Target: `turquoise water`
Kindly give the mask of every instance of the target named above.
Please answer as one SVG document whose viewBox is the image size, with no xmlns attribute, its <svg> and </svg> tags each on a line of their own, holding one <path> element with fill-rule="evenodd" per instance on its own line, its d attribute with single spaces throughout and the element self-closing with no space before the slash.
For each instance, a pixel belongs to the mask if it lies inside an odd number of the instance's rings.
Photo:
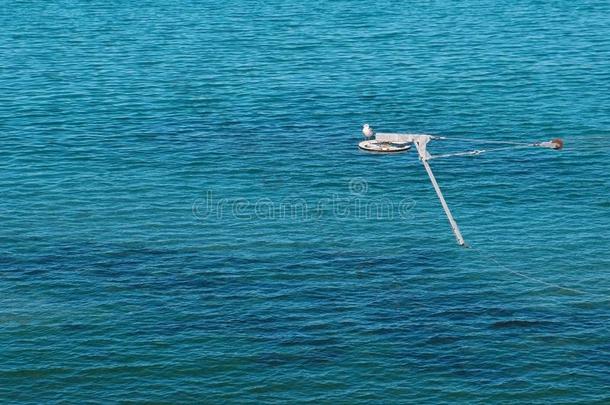
<svg viewBox="0 0 610 405">
<path fill-rule="evenodd" d="M 604 1 L 418 1 L 414 2 L 174 1 L 6 2 L 0 10 L 0 243 L 0 401 L 23 402 L 286 403 L 610 403 L 610 278 L 610 157 L 610 6 Z M 383 131 L 415 131 L 464 138 L 536 141 L 562 136 L 567 144 L 563 151 L 525 150 L 433 161 L 433 168 L 471 249 L 458 248 L 424 170 L 413 152 L 393 156 L 367 155 L 356 148 L 364 121 Z M 429 146 L 436 153 L 485 146 L 440 141 Z"/>
</svg>

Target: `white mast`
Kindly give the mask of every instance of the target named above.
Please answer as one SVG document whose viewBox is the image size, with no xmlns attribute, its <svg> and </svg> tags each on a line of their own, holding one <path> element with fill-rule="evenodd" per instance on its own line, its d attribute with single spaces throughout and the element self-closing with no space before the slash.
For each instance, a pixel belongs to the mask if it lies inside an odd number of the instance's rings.
<svg viewBox="0 0 610 405">
<path fill-rule="evenodd" d="M 425 168 L 434 188 L 443 208 L 451 226 L 453 232 L 456 238 L 457 242 L 460 246 L 466 246 L 466 245 L 458 226 L 446 202 L 439 186 L 432 171 L 428 162 L 430 156 L 426 150 L 426 146 L 431 138 L 427 135 L 420 135 L 422 136 L 417 136 L 414 142 L 418 151 L 420 159 Z"/>
</svg>

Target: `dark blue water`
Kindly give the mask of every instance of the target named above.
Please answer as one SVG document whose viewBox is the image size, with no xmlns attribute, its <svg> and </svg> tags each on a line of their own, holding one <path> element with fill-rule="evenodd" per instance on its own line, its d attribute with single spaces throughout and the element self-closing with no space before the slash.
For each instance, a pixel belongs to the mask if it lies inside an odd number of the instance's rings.
<svg viewBox="0 0 610 405">
<path fill-rule="evenodd" d="M 415 2 L 161 1 L 5 2 L 0 9 L 0 264 L 0 402 L 81 402 L 328 403 L 608 403 L 610 382 L 610 258 L 610 6 L 605 1 L 419 1 Z M 533 141 L 561 137 L 567 142 L 564 151 L 530 149 L 434 161 L 433 168 L 471 249 L 458 248 L 426 174 L 413 152 L 391 156 L 367 155 L 356 148 L 364 121 L 383 131 L 414 131 L 463 138 Z M 430 145 L 435 154 L 481 146 L 449 141 Z"/>
</svg>

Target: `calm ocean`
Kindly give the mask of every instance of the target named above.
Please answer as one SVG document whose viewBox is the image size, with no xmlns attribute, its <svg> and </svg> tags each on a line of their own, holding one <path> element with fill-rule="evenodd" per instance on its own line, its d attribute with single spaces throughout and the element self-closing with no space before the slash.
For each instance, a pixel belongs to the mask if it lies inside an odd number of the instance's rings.
<svg viewBox="0 0 610 405">
<path fill-rule="evenodd" d="M 14 1 L 0 0 L 0 403 L 349 403 L 527 403 L 610 403 L 610 4 L 606 1 L 295 1 L 178 1 Z M 432 161 L 432 167 L 471 249 L 458 248 L 433 189 L 414 152 L 395 155 L 368 155 L 357 148 L 365 121 L 380 131 L 410 131 L 480 140 L 535 141 L 563 137 L 564 151 L 527 149 Z M 432 143 L 429 149 L 437 153 L 486 147 L 458 141 Z"/>
</svg>

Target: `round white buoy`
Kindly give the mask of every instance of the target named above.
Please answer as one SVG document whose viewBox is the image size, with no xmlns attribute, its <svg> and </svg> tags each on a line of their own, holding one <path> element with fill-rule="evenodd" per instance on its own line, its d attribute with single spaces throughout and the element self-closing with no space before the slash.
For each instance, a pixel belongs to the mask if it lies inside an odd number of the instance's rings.
<svg viewBox="0 0 610 405">
<path fill-rule="evenodd" d="M 409 144 L 395 144 L 383 142 L 379 142 L 375 140 L 367 140 L 359 143 L 359 148 L 367 151 L 374 152 L 382 153 L 401 152 L 409 150 L 412 146 Z"/>
</svg>

